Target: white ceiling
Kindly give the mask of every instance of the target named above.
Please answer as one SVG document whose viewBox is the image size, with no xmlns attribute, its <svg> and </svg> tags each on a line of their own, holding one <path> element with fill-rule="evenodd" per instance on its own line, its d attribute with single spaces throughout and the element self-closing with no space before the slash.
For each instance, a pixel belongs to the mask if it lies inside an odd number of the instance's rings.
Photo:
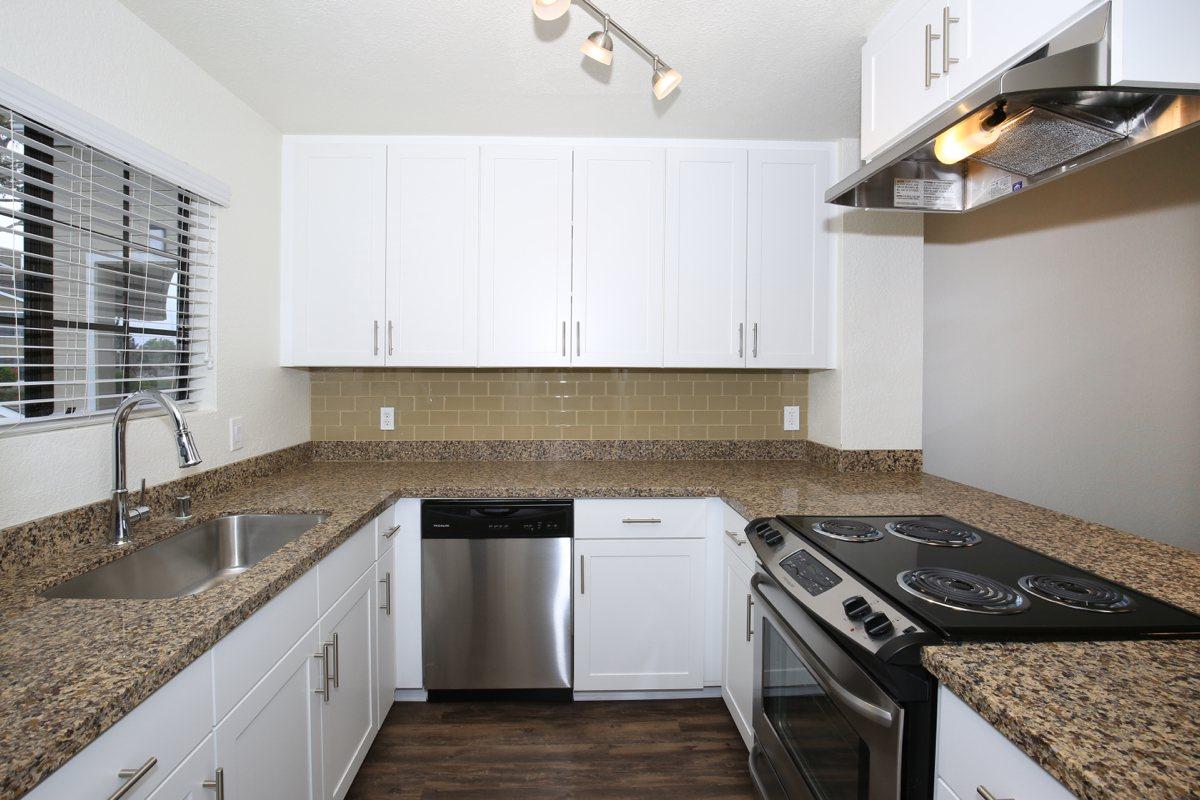
<svg viewBox="0 0 1200 800">
<path fill-rule="evenodd" d="M 121 0 L 125 5 L 285 133 L 390 133 L 717 137 L 824 139 L 856 135 L 859 113 L 859 50 L 866 33 L 892 0 L 601 0 L 597 3 L 684 75 L 682 87 L 665 101 L 655 101 L 650 91 L 650 67 L 642 56 L 618 39 L 613 67 L 606 68 L 581 56 L 578 45 L 599 23 L 578 3 L 560 21 L 537 22 L 525 0 Z"/>
</svg>

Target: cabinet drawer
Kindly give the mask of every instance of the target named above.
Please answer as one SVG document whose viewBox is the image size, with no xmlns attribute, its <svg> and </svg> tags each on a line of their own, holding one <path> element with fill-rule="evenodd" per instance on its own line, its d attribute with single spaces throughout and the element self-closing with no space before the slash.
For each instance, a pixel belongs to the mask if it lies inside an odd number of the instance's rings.
<svg viewBox="0 0 1200 800">
<path fill-rule="evenodd" d="M 317 568 L 318 575 L 319 615 L 325 614 L 337 601 L 373 563 L 375 559 L 376 520 L 372 520 L 320 562 Z"/>
<path fill-rule="evenodd" d="M 1037 798 L 1041 800 L 1074 800 L 1075 796 L 1059 783 L 1040 766 L 950 691 L 942 686 L 938 695 L 937 750 L 937 778 L 955 795 L 963 800 L 977 800 L 977 787 L 984 786 L 997 798 Z"/>
<path fill-rule="evenodd" d="M 282 593 L 273 599 L 217 644 L 213 651 L 214 668 L 215 721 L 219 722 L 288 651 L 303 634 L 316 623 L 318 616 L 318 579 L 316 570 L 310 570 Z"/>
<path fill-rule="evenodd" d="M 27 800 L 61 800 L 65 798 L 107 797 L 127 781 L 117 775 L 119 770 L 139 768 L 151 758 L 157 759 L 156 763 L 136 784 L 123 800 L 143 800 L 174 770 L 211 731 L 213 710 L 211 689 L 212 673 L 211 656 L 207 653 L 176 676 L 78 754 L 26 796 Z"/>
<path fill-rule="evenodd" d="M 698 498 L 682 499 L 630 499 L 608 500 L 576 500 L 574 512 L 575 539 L 705 538 L 706 532 L 705 500 Z"/>
<path fill-rule="evenodd" d="M 391 550 L 394 544 L 396 536 L 401 530 L 401 522 L 397 513 L 397 506 L 393 505 L 386 509 L 375 521 L 375 558 L 378 559 Z"/>
<path fill-rule="evenodd" d="M 722 501 L 722 537 L 728 550 L 733 553 L 748 568 L 752 571 L 755 569 L 755 555 L 745 532 L 745 527 L 749 522 L 727 504 Z"/>
</svg>

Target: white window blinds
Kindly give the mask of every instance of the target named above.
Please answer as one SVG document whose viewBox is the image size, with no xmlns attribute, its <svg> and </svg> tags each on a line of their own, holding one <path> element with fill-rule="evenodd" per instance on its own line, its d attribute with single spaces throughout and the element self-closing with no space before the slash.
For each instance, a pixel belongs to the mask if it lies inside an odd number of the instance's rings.
<svg viewBox="0 0 1200 800">
<path fill-rule="evenodd" d="M 124 396 L 143 388 L 158 389 L 182 404 L 194 402 L 211 370 L 211 314 L 214 295 L 215 216 L 210 202 L 0 105 L 0 434 L 51 420 L 64 422 L 112 412 Z"/>
</svg>

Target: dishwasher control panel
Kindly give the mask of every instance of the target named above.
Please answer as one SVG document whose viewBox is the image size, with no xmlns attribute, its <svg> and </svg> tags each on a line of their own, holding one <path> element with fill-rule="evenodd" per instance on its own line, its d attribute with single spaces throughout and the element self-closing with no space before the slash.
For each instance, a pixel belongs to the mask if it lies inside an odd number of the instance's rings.
<svg viewBox="0 0 1200 800">
<path fill-rule="evenodd" d="M 508 538 L 571 537 L 573 532 L 573 504 L 571 500 L 427 500 L 422 505 L 422 538 Z"/>
</svg>

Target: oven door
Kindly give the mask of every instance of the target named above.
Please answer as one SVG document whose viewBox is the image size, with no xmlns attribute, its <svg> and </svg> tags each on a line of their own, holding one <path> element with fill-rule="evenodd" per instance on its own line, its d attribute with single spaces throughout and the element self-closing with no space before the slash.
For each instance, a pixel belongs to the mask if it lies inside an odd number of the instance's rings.
<svg viewBox="0 0 1200 800">
<path fill-rule="evenodd" d="M 757 645 L 754 660 L 753 729 L 756 738 L 788 800 L 901 800 L 901 760 L 904 711 L 802 608 L 799 603 L 761 572 L 752 578 Z"/>
</svg>

